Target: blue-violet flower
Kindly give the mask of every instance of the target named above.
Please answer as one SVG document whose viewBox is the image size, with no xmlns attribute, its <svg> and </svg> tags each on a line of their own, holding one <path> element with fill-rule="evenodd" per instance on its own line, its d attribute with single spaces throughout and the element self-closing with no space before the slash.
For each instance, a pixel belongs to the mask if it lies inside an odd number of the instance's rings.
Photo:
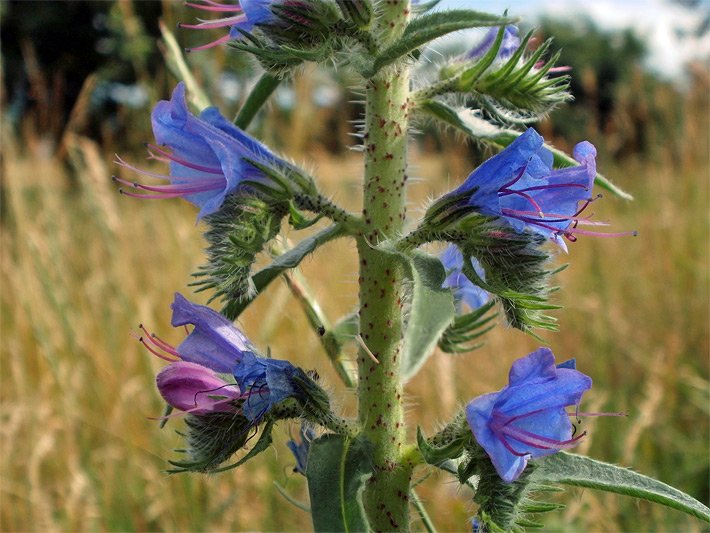
<svg viewBox="0 0 710 533">
<path fill-rule="evenodd" d="M 461 305 L 466 304 L 472 312 L 484 305 L 490 298 L 489 293 L 469 280 L 463 272 L 464 260 L 463 255 L 458 246 L 452 244 L 441 254 L 440 259 L 447 272 L 447 276 L 442 286 L 444 288 L 452 288 L 458 312 L 461 313 Z M 470 257 L 471 264 L 477 274 L 485 281 L 485 273 L 483 268 L 475 257 Z"/>
<path fill-rule="evenodd" d="M 217 39 L 200 46 L 187 49 L 187 51 L 198 51 L 208 49 L 242 37 L 241 31 L 250 32 L 255 25 L 268 22 L 274 17 L 270 9 L 272 0 L 241 0 L 236 4 L 222 3 L 212 0 L 204 0 L 202 4 L 187 2 L 187 6 L 209 12 L 222 13 L 225 17 L 209 21 L 202 21 L 197 24 L 179 24 L 180 28 L 203 30 L 207 30 L 223 28 L 229 28 L 228 33 Z"/>
<path fill-rule="evenodd" d="M 576 445 L 585 433 L 573 437 L 573 426 L 565 407 L 578 405 L 584 392 L 592 387 L 592 379 L 568 365 L 561 368 L 556 366 L 554 356 L 550 348 L 541 348 L 515 361 L 509 373 L 509 384 L 500 391 L 475 398 L 466 407 L 466 418 L 476 440 L 487 453 L 500 477 L 506 482 L 512 482 L 518 478 L 525 468 L 529 459 L 539 458 Z"/>
<path fill-rule="evenodd" d="M 606 225 L 598 222 L 593 222 L 579 216 L 593 200 L 591 193 L 596 173 L 596 150 L 591 143 L 584 141 L 575 146 L 573 154 L 580 166 L 552 170 L 553 154 L 544 145 L 544 140 L 534 129 L 529 128 L 500 153 L 487 160 L 469 175 L 462 185 L 443 198 L 460 197 L 463 203 L 472 207 L 482 214 L 501 217 L 520 234 L 527 229 L 552 240 L 566 250 L 562 236 L 573 242 L 577 235 L 617 236 L 631 233 L 606 234 L 580 229 L 579 225 Z"/>
<path fill-rule="evenodd" d="M 120 191 L 127 195 L 140 198 L 159 199 L 182 197 L 200 207 L 199 218 L 217 211 L 227 195 L 234 192 L 247 181 L 268 181 L 264 173 L 245 160 L 246 158 L 267 166 L 286 165 L 283 161 L 272 154 L 268 148 L 229 122 L 213 107 L 207 108 L 197 118 L 189 112 L 185 97 L 185 85 L 181 82 L 176 87 L 170 100 L 158 102 L 152 113 L 152 127 L 158 145 L 148 145 L 149 153 L 152 158 L 169 163 L 170 175 L 163 175 L 141 170 L 117 157 L 118 164 L 141 174 L 170 181 L 170 185 L 145 185 L 114 177 L 118 182 L 145 193 Z"/>
</svg>

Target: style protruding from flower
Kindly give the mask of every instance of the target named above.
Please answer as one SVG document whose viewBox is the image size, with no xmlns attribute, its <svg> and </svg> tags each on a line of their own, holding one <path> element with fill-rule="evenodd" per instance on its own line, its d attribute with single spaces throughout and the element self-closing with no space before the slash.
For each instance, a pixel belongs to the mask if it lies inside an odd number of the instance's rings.
<svg viewBox="0 0 710 533">
<path fill-rule="evenodd" d="M 258 357 L 253 346 L 244 334 L 222 315 L 205 306 L 193 304 L 177 292 L 172 307 L 173 312 L 171 324 L 175 327 L 192 325 L 193 329 L 182 343 L 174 347 L 141 327 L 144 334 L 139 340 L 153 353 L 171 363 L 157 375 L 156 382 L 160 393 L 168 404 L 183 412 L 198 415 L 218 412 L 243 414 L 252 424 L 257 424 L 272 407 L 291 397 L 297 397 L 298 393 L 291 380 L 300 370 L 287 361 Z M 224 378 L 231 375 L 234 381 Z"/>
<path fill-rule="evenodd" d="M 273 17 L 270 7 L 272 0 L 241 0 L 237 3 L 223 3 L 212 0 L 203 0 L 202 3 L 186 2 L 187 6 L 204 11 L 222 14 L 223 18 L 211 20 L 202 20 L 197 24 L 179 24 L 180 28 L 200 30 L 207 30 L 228 28 L 228 32 L 219 38 L 203 45 L 187 49 L 187 51 L 198 51 L 208 49 L 242 37 L 241 31 L 250 32 L 256 24 L 269 22 Z"/>
<path fill-rule="evenodd" d="M 147 199 L 165 199 L 181 197 L 200 207 L 199 219 L 218 210 L 226 197 L 248 182 L 269 182 L 265 173 L 249 163 L 246 159 L 271 167 L 287 164 L 269 152 L 268 148 L 226 120 L 215 107 L 206 108 L 198 117 L 191 114 L 187 106 L 185 95 L 185 85 L 181 82 L 176 87 L 170 100 L 158 102 L 152 113 L 152 125 L 157 145 L 148 144 L 150 158 L 169 163 L 170 171 L 169 175 L 158 174 L 140 169 L 117 157 L 117 164 L 143 175 L 170 181 L 170 185 L 147 185 L 116 177 L 113 179 L 135 190 L 121 192 L 129 196 Z"/>
<path fill-rule="evenodd" d="M 575 369 L 574 359 L 556 366 L 554 356 L 550 348 L 541 348 L 515 361 L 510 371 L 508 385 L 498 392 L 487 394 L 473 399 L 466 407 L 466 418 L 476 440 L 487 453 L 500 477 L 507 483 L 515 481 L 524 470 L 529 460 L 546 456 L 576 445 L 586 432 L 574 436 L 575 430 L 570 420 L 570 416 L 618 415 L 618 413 L 567 413 L 566 408 L 570 406 L 578 407 L 584 392 L 592 387 L 592 379 Z"/>
<path fill-rule="evenodd" d="M 514 54 L 521 44 L 518 27 L 512 25 L 505 26 L 501 44 L 496 57 L 496 61 L 506 61 Z M 464 55 L 464 59 L 469 60 L 475 60 L 479 59 L 487 53 L 496 41 L 500 27 L 491 27 L 479 43 Z"/>
<path fill-rule="evenodd" d="M 461 312 L 461 305 L 465 304 L 473 311 L 480 308 L 489 301 L 490 297 L 489 293 L 469 280 L 463 272 L 464 260 L 463 254 L 458 246 L 451 245 L 441 254 L 440 259 L 447 273 L 447 276 L 442 286 L 444 288 L 452 288 L 458 311 Z M 485 281 L 485 271 L 476 258 L 472 257 L 470 259 L 472 267 L 481 278 Z"/>
<path fill-rule="evenodd" d="M 561 237 L 573 242 L 578 235 L 617 236 L 635 234 L 635 232 L 613 233 L 603 233 L 587 230 L 579 227 L 585 225 L 607 225 L 600 222 L 593 222 L 582 214 L 595 199 L 591 194 L 596 174 L 596 148 L 585 140 L 574 147 L 573 155 L 579 166 L 553 170 L 553 154 L 544 145 L 544 140 L 534 129 L 529 128 L 501 152 L 486 161 L 470 174 L 458 188 L 444 196 L 431 207 L 435 208 L 441 202 L 469 208 L 481 214 L 503 218 L 517 233 L 529 230 L 552 240 L 566 250 L 566 246 Z"/>
</svg>

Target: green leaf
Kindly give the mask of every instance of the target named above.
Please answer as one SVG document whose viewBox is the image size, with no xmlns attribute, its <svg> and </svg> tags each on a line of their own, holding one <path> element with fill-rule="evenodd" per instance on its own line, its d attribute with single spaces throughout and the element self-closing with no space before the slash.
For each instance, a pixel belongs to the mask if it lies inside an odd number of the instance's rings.
<svg viewBox="0 0 710 533">
<path fill-rule="evenodd" d="M 247 129 L 249 125 L 259 110 L 278 86 L 282 80 L 268 73 L 264 73 L 251 91 L 244 104 L 237 115 L 234 120 L 234 124 L 241 129 Z"/>
<path fill-rule="evenodd" d="M 345 229 L 339 225 L 333 225 L 301 241 L 293 248 L 278 257 L 270 264 L 252 276 L 255 292 L 247 297 L 240 301 L 235 301 L 230 315 L 235 319 L 239 316 L 258 295 L 266 287 L 275 279 L 287 270 L 294 268 L 299 265 L 304 258 L 318 247 L 345 234 Z"/>
<path fill-rule="evenodd" d="M 382 52 L 375 60 L 370 71 L 365 73 L 367 77 L 371 77 L 384 67 L 411 53 L 420 47 L 441 36 L 460 30 L 477 27 L 500 26 L 517 22 L 516 18 L 497 16 L 470 10 L 451 10 L 423 15 L 416 18 L 408 25 L 399 41 Z"/>
<path fill-rule="evenodd" d="M 405 276 L 411 281 L 411 302 L 405 327 L 400 378 L 404 383 L 416 373 L 432 353 L 440 337 L 454 318 L 454 300 L 450 290 L 441 288 L 446 276 L 444 267 L 438 258 L 416 251 L 409 255 L 380 246 L 381 251 L 394 255 L 404 267 Z"/>
<path fill-rule="evenodd" d="M 490 145 L 496 149 L 501 150 L 513 142 L 522 133 L 511 129 L 501 128 L 478 117 L 470 109 L 455 109 L 445 104 L 435 100 L 427 100 L 419 103 L 418 109 L 431 116 L 462 132 L 467 135 Z M 633 200 L 633 196 L 621 189 L 604 176 L 598 173 L 595 178 L 596 185 L 626 200 Z M 550 145 L 544 144 L 552 153 L 554 158 L 554 166 L 560 168 L 578 165 L 574 158 Z"/>
<path fill-rule="evenodd" d="M 372 473 L 368 442 L 363 439 L 351 439 L 338 435 L 328 434 L 311 443 L 306 472 L 310 497 L 312 518 L 315 531 L 342 532 L 370 531 L 362 501 L 362 493 L 365 481 Z"/>
<path fill-rule="evenodd" d="M 544 483 L 551 482 L 606 491 L 630 496 L 665 505 L 693 516 L 710 523 L 710 509 L 694 498 L 662 482 L 622 467 L 602 462 L 587 457 L 561 452 L 536 461 L 536 467 L 531 475 L 531 480 Z"/>
</svg>

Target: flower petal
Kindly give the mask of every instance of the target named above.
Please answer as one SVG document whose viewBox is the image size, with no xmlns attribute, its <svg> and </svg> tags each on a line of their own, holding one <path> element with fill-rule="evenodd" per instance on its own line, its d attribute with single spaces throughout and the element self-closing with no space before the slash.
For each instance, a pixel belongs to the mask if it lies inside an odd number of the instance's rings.
<svg viewBox="0 0 710 533">
<path fill-rule="evenodd" d="M 209 369 L 201 365 L 189 362 L 180 361 L 171 364 L 162 369 L 156 377 L 156 383 L 160 393 L 168 404 L 182 411 L 188 411 L 194 414 L 204 414 L 212 412 L 232 412 L 237 410 L 230 402 L 239 398 L 239 387 L 235 384 L 229 384 Z"/>
<path fill-rule="evenodd" d="M 191 303 L 177 292 L 172 306 L 173 314 L 171 324 L 176 327 L 188 324 L 194 325 L 194 329 L 188 336 L 177 348 L 177 352 L 183 360 L 200 364 L 220 373 L 231 373 L 236 365 L 241 359 L 244 353 L 254 351 L 254 347 L 245 335 L 226 318 L 208 307 Z"/>
</svg>

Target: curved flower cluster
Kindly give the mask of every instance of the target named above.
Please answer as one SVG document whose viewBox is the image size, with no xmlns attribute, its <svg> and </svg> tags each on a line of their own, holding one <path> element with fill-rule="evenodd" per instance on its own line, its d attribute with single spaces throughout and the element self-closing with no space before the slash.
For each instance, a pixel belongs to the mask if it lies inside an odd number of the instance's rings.
<svg viewBox="0 0 710 533">
<path fill-rule="evenodd" d="M 139 192 L 121 191 L 125 195 L 147 199 L 165 199 L 183 197 L 200 208 L 198 219 L 213 213 L 220 208 L 226 196 L 249 182 L 269 182 L 265 173 L 247 161 L 253 161 L 268 167 L 285 166 L 285 162 L 278 158 L 265 146 L 229 122 L 213 107 L 207 108 L 197 117 L 191 114 L 186 103 L 184 83 L 180 82 L 176 87 L 170 100 L 158 102 L 152 113 L 152 125 L 157 145 L 148 144 L 148 148 L 151 158 L 169 163 L 170 175 L 155 174 L 135 167 L 117 157 L 117 162 L 122 166 L 143 175 L 170 181 L 170 185 L 146 185 L 116 177 L 115 180 Z"/>
<path fill-rule="evenodd" d="M 172 325 L 176 327 L 190 325 L 195 326 L 185 340 L 175 348 L 149 332 L 140 340 L 151 352 L 170 362 L 156 377 L 158 390 L 168 404 L 183 412 L 198 415 L 220 412 L 227 413 L 242 413 L 251 423 L 258 423 L 270 409 L 282 401 L 299 395 L 291 379 L 300 371 L 288 361 L 262 358 L 256 355 L 255 349 L 246 336 L 227 319 L 210 308 L 192 303 L 178 293 L 172 305 Z M 231 375 L 234 381 L 224 378 Z"/>
</svg>

